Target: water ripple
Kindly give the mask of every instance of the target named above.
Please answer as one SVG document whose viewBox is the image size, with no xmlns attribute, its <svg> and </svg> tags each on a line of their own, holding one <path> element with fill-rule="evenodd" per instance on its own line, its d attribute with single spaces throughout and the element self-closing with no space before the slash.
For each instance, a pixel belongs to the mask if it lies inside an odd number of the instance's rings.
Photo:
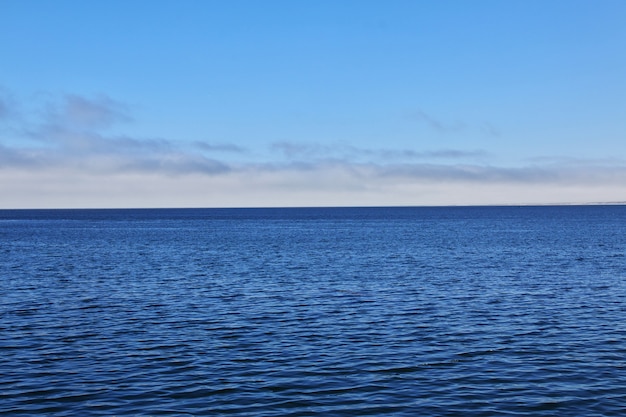
<svg viewBox="0 0 626 417">
<path fill-rule="evenodd" d="M 0 415 L 205 415 L 304 416 L 308 415 L 481 416 L 516 415 L 539 416 L 620 415 L 625 412 L 626 300 L 626 211 L 616 206 L 612 209 L 554 208 L 439 211 L 355 212 L 348 216 L 333 211 L 281 218 L 243 214 L 216 218 L 190 210 L 188 217 L 147 214 L 145 218 L 105 217 L 38 220 L 29 217 L 3 225 L 0 274 Z"/>
</svg>

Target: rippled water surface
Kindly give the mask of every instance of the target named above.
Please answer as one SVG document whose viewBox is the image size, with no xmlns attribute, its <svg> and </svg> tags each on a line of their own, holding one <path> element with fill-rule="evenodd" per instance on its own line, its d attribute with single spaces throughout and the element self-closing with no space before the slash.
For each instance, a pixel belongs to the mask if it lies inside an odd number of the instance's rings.
<svg viewBox="0 0 626 417">
<path fill-rule="evenodd" d="M 303 416 L 321 415 L 460 416 L 614 416 L 626 414 L 626 206 L 590 206 L 578 207 L 147 210 L 0 211 L 0 415 L 114 415 Z"/>
</svg>

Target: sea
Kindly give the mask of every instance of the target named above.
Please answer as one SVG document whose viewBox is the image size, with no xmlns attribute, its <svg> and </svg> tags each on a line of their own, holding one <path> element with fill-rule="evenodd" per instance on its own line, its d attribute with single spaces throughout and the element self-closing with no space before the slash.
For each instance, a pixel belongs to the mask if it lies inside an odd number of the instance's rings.
<svg viewBox="0 0 626 417">
<path fill-rule="evenodd" d="M 194 209 L 65 210 L 0 210 L 0 415 L 19 416 L 626 416 L 626 206 L 589 206 Z"/>
</svg>

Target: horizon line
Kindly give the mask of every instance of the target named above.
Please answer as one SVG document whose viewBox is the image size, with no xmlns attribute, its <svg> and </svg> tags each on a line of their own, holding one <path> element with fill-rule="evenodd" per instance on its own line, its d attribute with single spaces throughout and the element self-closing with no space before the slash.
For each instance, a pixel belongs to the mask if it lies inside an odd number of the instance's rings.
<svg viewBox="0 0 626 417">
<path fill-rule="evenodd" d="M 494 204 L 460 204 L 438 205 L 356 205 L 352 206 L 348 205 L 326 206 L 216 206 L 189 206 L 145 207 L 39 207 L 5 208 L 0 207 L 0 211 L 32 211 L 55 210 L 154 210 L 239 210 L 294 209 L 360 209 L 401 208 L 454 208 L 507 207 L 565 207 L 569 206 L 573 207 L 580 206 L 626 206 L 626 201 L 607 202 L 572 202 L 550 203 L 522 203 L 508 204 L 504 203 Z"/>
</svg>

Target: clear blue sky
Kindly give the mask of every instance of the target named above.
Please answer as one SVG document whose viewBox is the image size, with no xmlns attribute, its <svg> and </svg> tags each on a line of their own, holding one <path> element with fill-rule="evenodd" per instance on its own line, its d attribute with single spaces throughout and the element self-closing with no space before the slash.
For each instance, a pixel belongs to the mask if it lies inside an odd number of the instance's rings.
<svg viewBox="0 0 626 417">
<path fill-rule="evenodd" d="M 377 1 L 354 0 L 314 1 L 67 1 L 1 0 L 0 13 L 0 207 L 270 206 L 496 204 L 626 201 L 626 0 Z"/>
</svg>

